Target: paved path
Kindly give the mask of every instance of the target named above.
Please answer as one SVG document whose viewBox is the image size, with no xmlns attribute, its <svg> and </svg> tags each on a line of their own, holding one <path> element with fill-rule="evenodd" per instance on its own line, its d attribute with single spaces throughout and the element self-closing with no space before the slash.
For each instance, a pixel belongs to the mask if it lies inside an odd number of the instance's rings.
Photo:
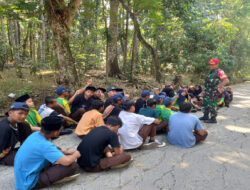
<svg viewBox="0 0 250 190">
<path fill-rule="evenodd" d="M 218 124 L 203 125 L 209 132 L 207 140 L 203 143 L 190 149 L 183 149 L 167 144 L 167 147 L 150 150 L 144 150 L 131 152 L 134 158 L 134 162 L 126 168 L 122 169 L 111 170 L 106 172 L 90 174 L 82 171 L 80 177 L 74 181 L 62 186 L 54 186 L 47 189 L 66 189 L 75 190 L 79 189 L 94 190 L 161 190 L 224 190 L 246 190 L 250 189 L 249 182 L 250 176 L 250 84 L 234 88 L 234 101 L 229 108 L 219 109 Z M 7 190 L 14 189 L 14 181 L 13 168 L 0 166 L 0 189 Z M 59 146 L 65 149 L 72 148 L 76 148 L 80 141 L 75 135 L 71 135 L 58 138 L 55 143 Z M 156 137 L 161 140 L 165 140 L 165 136 Z M 196 115 L 200 116 L 201 112 Z"/>
</svg>

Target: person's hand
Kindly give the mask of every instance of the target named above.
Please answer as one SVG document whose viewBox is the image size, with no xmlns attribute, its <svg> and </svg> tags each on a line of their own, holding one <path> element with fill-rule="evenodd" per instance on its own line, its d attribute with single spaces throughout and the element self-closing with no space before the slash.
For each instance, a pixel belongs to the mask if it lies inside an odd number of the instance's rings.
<svg viewBox="0 0 250 190">
<path fill-rule="evenodd" d="M 79 151 L 77 150 L 72 154 L 77 158 L 79 158 L 81 155 Z"/>
<path fill-rule="evenodd" d="M 93 80 L 92 78 L 87 81 L 87 86 L 90 86 L 92 84 Z"/>
<path fill-rule="evenodd" d="M 75 150 L 63 150 L 65 151 L 61 151 L 66 155 L 71 155 L 75 153 L 77 151 Z"/>
<path fill-rule="evenodd" d="M 155 119 L 154 122 L 156 124 L 160 124 L 160 123 L 159 119 Z"/>
</svg>

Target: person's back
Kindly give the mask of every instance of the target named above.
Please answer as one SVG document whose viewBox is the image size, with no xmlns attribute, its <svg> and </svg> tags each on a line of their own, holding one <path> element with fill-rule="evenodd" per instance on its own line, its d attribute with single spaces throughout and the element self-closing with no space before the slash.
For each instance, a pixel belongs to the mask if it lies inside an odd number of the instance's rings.
<svg viewBox="0 0 250 190">
<path fill-rule="evenodd" d="M 14 167 L 15 172 L 16 186 L 19 189 L 30 189 L 34 187 L 38 181 L 39 175 L 42 170 L 49 162 L 53 163 L 59 159 L 61 157 L 65 155 L 59 151 L 52 154 L 53 153 L 48 150 L 55 150 L 57 149 L 55 145 L 49 141 L 43 136 L 39 132 L 35 132 L 26 139 L 25 144 L 24 142 L 17 153 L 15 160 Z M 51 154 L 47 154 L 48 151 Z"/>
<path fill-rule="evenodd" d="M 95 128 L 92 130 L 84 137 L 82 141 L 79 145 L 77 149 L 79 151 L 80 151 L 83 156 L 78 159 L 78 164 L 83 167 L 93 167 L 97 165 L 100 161 L 101 157 L 105 156 L 104 155 L 104 149 L 111 143 L 114 147 L 119 147 L 120 145 L 116 143 L 116 144 L 112 142 L 113 138 L 116 138 L 118 143 L 118 137 L 116 133 L 110 130 L 105 126 L 99 126 L 101 127 Z"/>
<path fill-rule="evenodd" d="M 92 103 L 92 107 L 93 109 L 85 113 L 84 114 L 78 124 L 76 128 L 75 133 L 79 136 L 87 135 L 93 128 L 98 127 L 104 125 L 104 122 L 102 113 L 101 113 L 104 109 L 104 103 L 100 100 L 94 100 Z"/>
<path fill-rule="evenodd" d="M 157 111 L 153 108 L 142 108 L 139 110 L 139 114 L 142 115 L 143 115 L 147 117 L 159 118 L 159 115 Z"/>
<path fill-rule="evenodd" d="M 178 146 L 186 148 L 188 148 L 192 147 L 197 143 L 202 140 L 205 140 L 207 133 L 205 130 L 203 130 L 202 126 L 198 117 L 191 114 L 190 113 L 192 105 L 189 103 L 182 103 L 180 106 L 180 112 L 175 113 L 170 116 L 169 122 L 169 126 L 168 139 L 169 143 Z"/>
</svg>

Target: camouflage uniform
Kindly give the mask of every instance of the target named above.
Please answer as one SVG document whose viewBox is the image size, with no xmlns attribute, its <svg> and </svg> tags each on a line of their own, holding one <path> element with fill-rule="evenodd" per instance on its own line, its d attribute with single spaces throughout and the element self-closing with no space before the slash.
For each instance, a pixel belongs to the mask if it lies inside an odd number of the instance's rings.
<svg viewBox="0 0 250 190">
<path fill-rule="evenodd" d="M 214 119 L 217 115 L 217 99 L 219 94 L 217 90 L 217 87 L 220 82 L 221 82 L 221 78 L 219 72 L 222 70 L 218 68 L 214 70 L 211 70 L 206 79 L 205 84 L 205 94 L 203 102 L 204 108 L 204 115 L 209 115 L 210 112 L 211 117 L 214 117 Z"/>
</svg>

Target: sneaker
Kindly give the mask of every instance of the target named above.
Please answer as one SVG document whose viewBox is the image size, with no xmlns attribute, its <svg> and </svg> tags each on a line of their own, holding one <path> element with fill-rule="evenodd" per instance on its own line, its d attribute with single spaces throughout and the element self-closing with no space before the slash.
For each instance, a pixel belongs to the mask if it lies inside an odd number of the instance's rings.
<svg viewBox="0 0 250 190">
<path fill-rule="evenodd" d="M 144 144 L 144 146 L 148 147 L 148 146 L 152 147 L 150 146 L 160 148 L 162 147 L 165 147 L 166 145 L 166 143 L 165 142 L 161 142 L 156 139 L 154 140 L 149 140 L 149 142 Z"/>
<path fill-rule="evenodd" d="M 133 162 L 133 157 L 131 157 L 131 159 L 129 161 L 122 164 L 120 164 L 116 166 L 111 167 L 111 169 L 115 169 L 122 168 L 128 165 Z"/>
<path fill-rule="evenodd" d="M 79 176 L 80 176 L 80 173 L 79 173 L 69 176 L 57 181 L 54 183 L 52 184 L 60 184 L 65 183 L 71 181 L 75 179 Z"/>
</svg>

